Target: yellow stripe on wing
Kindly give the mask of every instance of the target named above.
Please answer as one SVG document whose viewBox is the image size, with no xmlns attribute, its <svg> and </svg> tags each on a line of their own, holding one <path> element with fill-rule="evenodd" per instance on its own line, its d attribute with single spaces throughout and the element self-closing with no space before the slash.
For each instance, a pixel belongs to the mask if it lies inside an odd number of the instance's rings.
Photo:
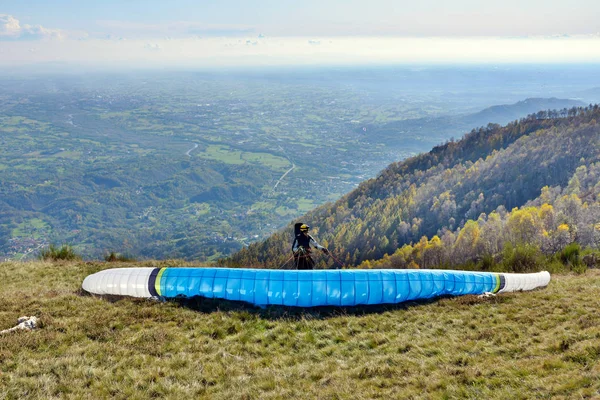
<svg viewBox="0 0 600 400">
<path fill-rule="evenodd" d="M 156 278 L 155 283 L 155 289 L 159 296 L 162 296 L 161 289 L 161 279 L 163 274 L 166 269 L 167 268 L 161 268 Z"/>
<path fill-rule="evenodd" d="M 495 274 L 496 280 L 496 285 L 493 291 L 493 293 L 497 293 L 499 291 L 501 283 L 500 274 Z"/>
</svg>

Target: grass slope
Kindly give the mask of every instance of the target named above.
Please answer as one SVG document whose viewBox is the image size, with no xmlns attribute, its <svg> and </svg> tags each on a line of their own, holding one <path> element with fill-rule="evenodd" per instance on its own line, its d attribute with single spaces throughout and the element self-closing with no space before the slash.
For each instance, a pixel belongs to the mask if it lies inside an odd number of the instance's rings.
<svg viewBox="0 0 600 400">
<path fill-rule="evenodd" d="M 600 396 L 600 296 L 600 270 L 591 270 L 583 275 L 554 275 L 549 287 L 539 291 L 501 295 L 486 300 L 468 296 L 393 307 L 305 310 L 271 308 L 260 310 L 232 303 L 201 301 L 159 303 L 147 300 L 102 298 L 82 295 L 79 288 L 85 275 L 116 265 L 106 263 L 0 263 L 0 330 L 13 326 L 20 315 L 41 316 L 42 329 L 0 336 L 0 398 L 198 398 L 223 399 L 319 398 L 324 399 L 425 398 L 521 399 L 532 398 L 588 398 Z M 117 265 L 166 266 L 167 261 Z"/>
</svg>

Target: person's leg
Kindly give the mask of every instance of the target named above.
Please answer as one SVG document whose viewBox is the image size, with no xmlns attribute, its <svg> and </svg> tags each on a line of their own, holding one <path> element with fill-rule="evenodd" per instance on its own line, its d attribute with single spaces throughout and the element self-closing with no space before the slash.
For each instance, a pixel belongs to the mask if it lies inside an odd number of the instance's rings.
<svg viewBox="0 0 600 400">
<path fill-rule="evenodd" d="M 305 260 L 306 264 L 306 268 L 307 270 L 311 270 L 314 269 L 315 263 L 313 259 L 309 256 L 307 256 Z"/>
<path fill-rule="evenodd" d="M 309 257 L 305 255 L 299 257 L 298 269 L 301 270 L 305 270 L 312 269 L 309 261 L 310 259 L 310 257 Z"/>
</svg>

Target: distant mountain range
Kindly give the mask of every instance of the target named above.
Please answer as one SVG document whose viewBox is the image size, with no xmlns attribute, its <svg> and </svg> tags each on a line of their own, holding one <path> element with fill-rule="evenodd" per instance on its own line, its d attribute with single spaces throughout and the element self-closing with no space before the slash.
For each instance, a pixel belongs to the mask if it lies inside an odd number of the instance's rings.
<svg viewBox="0 0 600 400">
<path fill-rule="evenodd" d="M 492 106 L 474 114 L 458 117 L 457 120 L 472 127 L 486 126 L 489 123 L 496 123 L 504 126 L 508 123 L 538 112 L 542 110 L 560 110 L 565 108 L 580 107 L 588 105 L 583 102 L 578 100 L 574 100 L 553 98 L 529 98 L 514 104 Z"/>
<path fill-rule="evenodd" d="M 485 126 L 491 123 L 503 125 L 543 110 L 558 110 L 586 106 L 587 104 L 579 100 L 551 98 L 529 98 L 514 104 L 493 106 L 472 114 L 402 120 L 376 127 L 368 127 L 367 131 L 370 139 L 376 142 L 384 143 L 388 146 L 401 148 L 408 145 L 407 138 L 420 142 L 429 148 L 452 137 L 458 138 L 473 128 Z"/>
</svg>

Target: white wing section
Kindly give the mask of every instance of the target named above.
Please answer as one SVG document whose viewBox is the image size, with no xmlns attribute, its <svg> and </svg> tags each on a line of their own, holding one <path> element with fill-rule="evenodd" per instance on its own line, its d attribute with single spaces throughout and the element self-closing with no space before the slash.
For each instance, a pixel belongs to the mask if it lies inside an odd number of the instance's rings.
<svg viewBox="0 0 600 400">
<path fill-rule="evenodd" d="M 509 273 L 502 273 L 505 279 L 505 286 L 497 293 L 524 291 L 532 290 L 540 287 L 544 287 L 548 285 L 550 281 L 550 274 L 546 271 L 536 273 L 523 274 Z"/>
<path fill-rule="evenodd" d="M 124 268 L 120 269 L 112 269 L 101 271 L 86 277 L 81 287 L 87 292 L 100 295 L 118 295 L 147 298 L 152 297 L 149 291 L 148 286 L 149 278 L 154 268 Z"/>
</svg>

